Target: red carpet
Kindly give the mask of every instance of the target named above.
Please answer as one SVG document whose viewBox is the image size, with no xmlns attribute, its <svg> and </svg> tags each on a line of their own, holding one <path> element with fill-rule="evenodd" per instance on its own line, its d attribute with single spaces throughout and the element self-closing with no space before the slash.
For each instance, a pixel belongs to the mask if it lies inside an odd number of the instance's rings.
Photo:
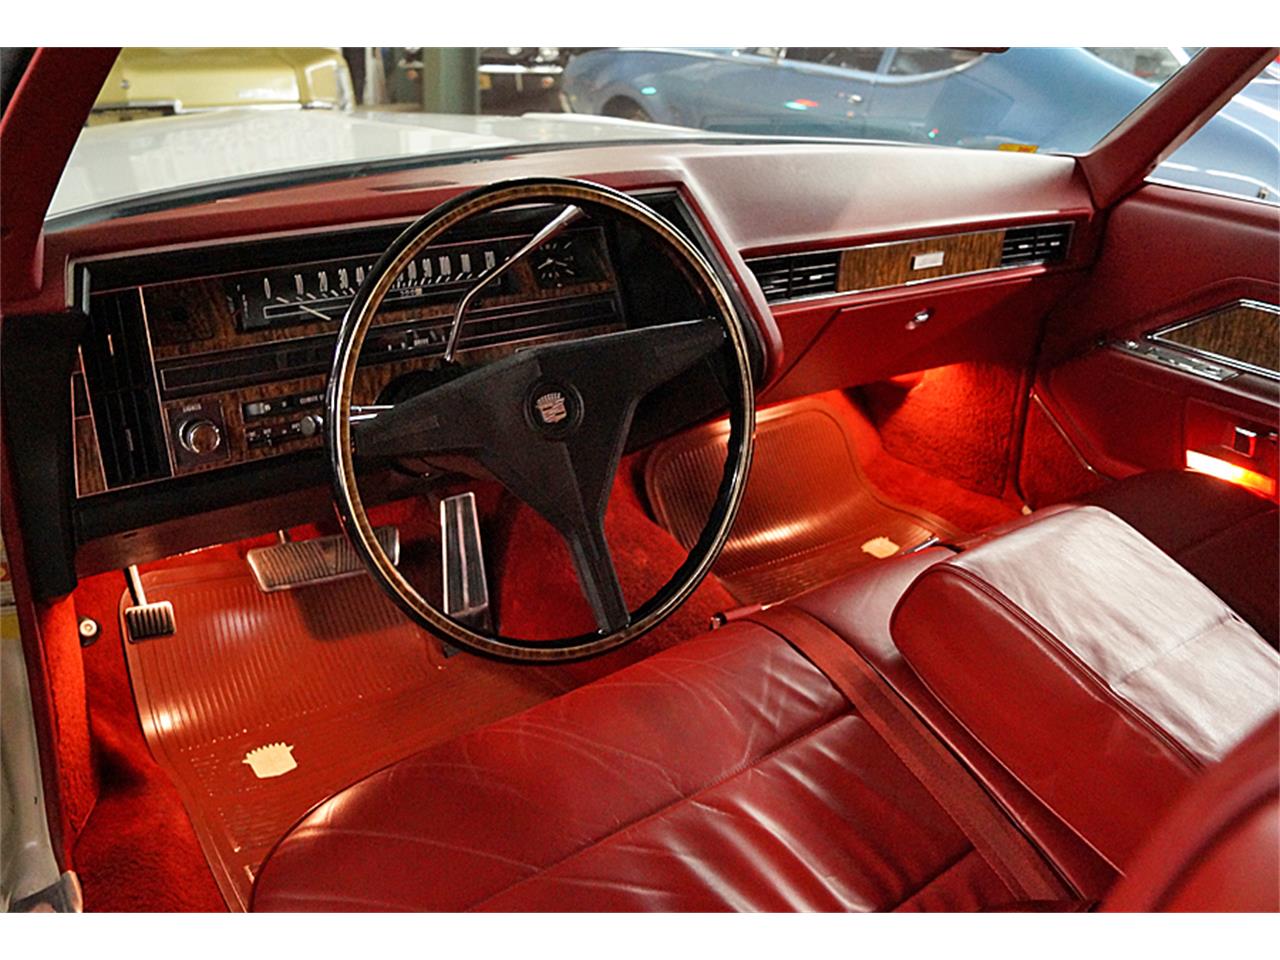
<svg viewBox="0 0 1280 960">
<path fill-rule="evenodd" d="M 850 439 L 854 446 L 860 465 L 871 484 L 889 498 L 901 504 L 927 510 L 947 520 L 955 527 L 968 533 L 974 533 L 1018 516 L 1021 505 L 1013 495 L 1003 498 L 975 492 L 949 478 L 931 473 L 913 463 L 898 458 L 887 452 L 878 433 L 858 404 L 852 403 L 848 420 Z"/>
<path fill-rule="evenodd" d="M 168 775 L 153 759 L 142 733 L 123 655 L 118 622 L 118 604 L 126 583 L 122 574 L 114 573 L 83 579 L 73 598 L 78 615 L 91 617 L 101 625 L 101 637 L 83 652 L 95 767 L 100 794 L 73 851 L 73 864 L 83 884 L 86 911 L 222 911 L 226 909 L 184 806 Z M 498 519 L 486 523 L 486 530 L 509 532 L 509 541 L 494 563 L 495 586 L 500 585 L 499 616 L 504 632 L 534 638 L 589 630 L 592 622 L 562 541 L 538 516 L 508 499 Z M 606 525 L 626 595 L 634 607 L 663 584 L 685 555 L 671 538 L 648 520 L 627 474 L 618 480 Z M 563 675 L 552 684 L 567 687 L 594 679 L 705 630 L 710 614 L 733 606 L 733 601 L 718 584 L 708 583 L 666 624 L 623 650 L 589 661 L 547 671 Z M 399 522 L 404 536 L 420 539 L 434 513 L 421 505 L 399 504 L 377 511 L 378 522 Z M 146 570 L 223 560 L 239 560 L 250 547 L 272 542 L 270 536 L 148 565 Z M 491 511 L 499 498 L 493 490 L 484 489 L 481 503 Z M 408 541 L 405 552 L 414 552 L 414 541 Z"/>
<path fill-rule="evenodd" d="M 939 367 L 906 377 L 860 387 L 857 392 L 879 433 L 883 449 L 898 460 L 908 462 L 940 478 L 946 478 L 975 493 L 998 498 L 1009 492 L 1013 478 L 1012 466 L 1024 386 L 1021 366 L 975 362 Z"/>
<path fill-rule="evenodd" d="M 85 650 L 84 658 L 95 766 L 100 780 L 99 797 L 72 854 L 73 864 L 82 882 L 86 911 L 224 911 L 224 906 L 181 801 L 165 773 L 153 760 L 143 738 L 125 666 L 117 620 L 117 606 L 125 584 L 123 575 L 116 572 L 82 580 L 74 596 L 78 613 L 96 619 L 102 630 L 97 642 Z"/>
</svg>

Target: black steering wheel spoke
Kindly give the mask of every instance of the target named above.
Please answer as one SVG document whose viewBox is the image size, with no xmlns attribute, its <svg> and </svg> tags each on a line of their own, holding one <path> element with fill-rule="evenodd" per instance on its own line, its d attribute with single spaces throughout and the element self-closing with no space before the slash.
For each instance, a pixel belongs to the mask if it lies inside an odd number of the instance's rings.
<svg viewBox="0 0 1280 960">
<path fill-rule="evenodd" d="M 715 321 L 698 320 L 628 330 L 534 348 L 477 369 L 351 424 L 353 452 L 361 458 L 395 458 L 451 454 L 469 454 L 519 499 L 553 525 L 568 545 L 581 587 L 602 633 L 624 628 L 631 619 L 603 531 L 603 518 L 637 404 L 645 396 L 723 345 L 725 332 Z"/>
<path fill-rule="evenodd" d="M 602 521 L 586 523 L 583 528 L 566 537 L 583 594 L 592 610 L 599 632 L 603 635 L 614 633 L 629 625 L 631 617 L 605 536 Z"/>
<path fill-rule="evenodd" d="M 376 409 L 351 423 L 351 440 L 354 454 L 361 458 L 387 459 L 445 454 L 479 454 L 503 438 L 508 427 L 502 414 L 520 401 L 511 386 L 528 375 L 520 369 L 530 366 L 530 357 L 517 355 L 477 369 L 393 405 Z"/>
</svg>

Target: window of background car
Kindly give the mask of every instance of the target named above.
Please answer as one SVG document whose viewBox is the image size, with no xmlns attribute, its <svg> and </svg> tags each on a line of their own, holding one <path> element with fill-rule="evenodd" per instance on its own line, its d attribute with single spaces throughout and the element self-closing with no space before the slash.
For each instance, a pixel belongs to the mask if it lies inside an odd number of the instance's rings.
<svg viewBox="0 0 1280 960">
<path fill-rule="evenodd" d="M 1087 48 L 1090 53 L 1132 75 L 1157 82 L 1161 82 L 1169 77 L 1185 64 L 1198 48 L 1152 47 L 1120 48 L 1094 48 Z"/>
<path fill-rule="evenodd" d="M 888 71 L 892 75 L 905 76 L 937 73 L 955 68 L 971 62 L 981 55 L 977 52 L 960 49 L 934 48 L 897 48 L 894 53 Z"/>
<path fill-rule="evenodd" d="M 876 72 L 880 64 L 886 48 L 873 47 L 853 48 L 812 48 L 790 47 L 785 49 L 787 59 L 807 62 L 865 72 Z"/>
</svg>

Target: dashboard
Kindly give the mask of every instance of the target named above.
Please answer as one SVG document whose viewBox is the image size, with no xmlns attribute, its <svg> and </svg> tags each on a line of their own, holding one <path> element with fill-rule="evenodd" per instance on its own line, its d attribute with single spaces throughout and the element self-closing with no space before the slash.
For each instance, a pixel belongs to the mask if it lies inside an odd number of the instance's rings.
<svg viewBox="0 0 1280 960">
<path fill-rule="evenodd" d="M 45 595 L 64 593 L 80 576 L 330 516 L 329 469 L 323 448 L 323 396 L 340 321 L 369 267 L 414 217 L 470 187 L 512 176 L 579 175 L 629 192 L 672 220 L 716 266 L 745 319 L 762 403 L 990 353 L 1008 334 L 1034 323 L 1095 252 L 1098 234 L 1086 191 L 1069 159 L 964 154 L 963 191 L 950 176 L 954 153 L 901 147 L 719 146 L 665 144 L 569 150 L 291 187 L 80 226 L 46 236 L 43 284 L 33 300 L 6 305 L 5 354 L 32 358 L 5 368 L 5 394 L 24 517 L 39 517 L 36 586 Z M 618 224 L 586 220 L 541 248 L 485 290 L 463 329 L 459 365 L 482 364 L 532 344 L 705 315 L 707 309 L 674 262 Z M 454 305 L 463 293 L 546 223 L 547 211 L 527 208 L 496 213 L 438 241 L 399 276 L 367 340 L 357 378 L 356 403 L 394 402 L 450 374 L 441 357 Z M 723 361 L 715 359 L 656 392 L 637 411 L 629 446 L 636 450 L 723 410 Z M 382 500 L 422 491 L 421 474 L 386 477 Z M 38 464 L 70 464 L 51 478 Z"/>
<path fill-rule="evenodd" d="M 369 269 L 409 221 L 395 220 L 332 230 L 87 258 L 71 265 L 75 299 L 84 304 L 84 328 L 76 338 L 68 386 L 75 566 L 81 574 L 157 553 L 169 553 L 235 531 L 260 530 L 266 516 L 279 528 L 325 516 L 329 469 L 323 442 L 325 391 L 341 320 Z M 546 209 L 527 207 L 487 215 L 462 225 L 425 250 L 396 278 L 362 349 L 353 400 L 357 405 L 394 402 L 447 378 L 529 346 L 711 314 L 711 308 L 663 247 L 630 221 L 585 219 L 522 258 L 485 288 L 465 319 L 454 364 L 442 360 L 455 306 L 465 292 L 522 247 L 548 220 Z M 631 446 L 649 443 L 724 408 L 725 358 L 716 356 L 645 400 L 635 415 Z M 451 458 L 436 462 L 408 461 L 370 485 L 374 502 L 406 495 L 467 470 Z M 680 228 L 715 261 L 717 255 L 681 198 L 672 191 L 649 191 L 641 197 Z M 749 333 L 757 369 L 764 349 Z"/>
<path fill-rule="evenodd" d="M 85 265 L 90 324 L 72 380 L 78 498 L 320 448 L 325 389 L 339 322 L 392 231 L 377 229 L 290 244 L 291 261 L 279 262 L 283 251 L 275 245 L 221 252 L 201 251 L 196 275 L 174 280 L 182 262 L 92 263 Z M 465 323 L 460 340 L 462 366 L 483 362 L 521 346 L 619 329 L 625 324 L 622 299 L 603 227 L 589 226 L 571 231 L 524 258 L 487 288 Z M 355 401 L 372 404 L 402 376 L 438 369 L 456 302 L 467 289 L 503 262 L 531 236 L 517 216 L 493 223 L 477 235 L 430 247 L 396 278 L 363 351 Z M 148 283 L 148 271 L 168 279 Z"/>
</svg>

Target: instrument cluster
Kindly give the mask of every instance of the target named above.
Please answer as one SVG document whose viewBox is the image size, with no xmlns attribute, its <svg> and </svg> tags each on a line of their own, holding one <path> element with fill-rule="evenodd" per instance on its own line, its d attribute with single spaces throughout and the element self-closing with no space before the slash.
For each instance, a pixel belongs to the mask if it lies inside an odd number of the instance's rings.
<svg viewBox="0 0 1280 960">
<path fill-rule="evenodd" d="M 225 271 L 207 271 L 217 255 L 194 262 L 192 275 L 94 288 L 94 265 L 88 265 L 90 327 L 73 380 L 77 493 L 82 497 L 320 447 L 324 391 L 341 321 L 385 243 L 385 234 L 352 239 L 353 253 L 297 258 L 298 243 L 290 244 L 293 258 Z M 621 328 L 624 314 L 603 228 L 589 224 L 573 229 L 538 248 L 487 284 L 463 324 L 459 363 L 485 362 L 528 342 L 567 338 Z M 439 367 L 456 305 L 463 295 L 526 244 L 533 233 L 512 222 L 488 235 L 431 246 L 407 264 L 395 280 L 365 342 L 357 381 L 363 402 L 372 403 L 397 379 Z"/>
</svg>

